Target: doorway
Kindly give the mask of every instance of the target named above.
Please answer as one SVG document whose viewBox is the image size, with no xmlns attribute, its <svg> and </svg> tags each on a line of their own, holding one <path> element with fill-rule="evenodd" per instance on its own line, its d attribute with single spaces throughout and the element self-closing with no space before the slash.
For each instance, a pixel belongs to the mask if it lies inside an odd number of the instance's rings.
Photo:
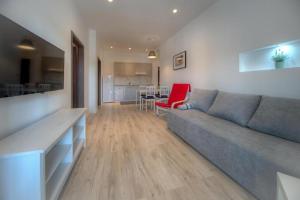
<svg viewBox="0 0 300 200">
<path fill-rule="evenodd" d="M 71 32 L 72 44 L 72 48 L 71 46 L 72 52 L 71 51 L 72 56 L 72 108 L 83 108 L 84 106 L 84 47 L 83 45 L 73 32 Z"/>
<path fill-rule="evenodd" d="M 20 74 L 20 84 L 26 84 L 30 83 L 30 74 L 31 60 L 29 59 L 21 59 Z"/>
<path fill-rule="evenodd" d="M 103 73 L 101 71 L 102 65 L 101 61 L 98 57 L 98 106 L 101 106 L 102 102 L 102 78 L 101 74 Z"/>
<path fill-rule="evenodd" d="M 158 66 L 158 70 L 157 73 L 158 71 L 157 75 L 158 83 L 158 87 L 160 87 L 160 80 L 161 82 L 160 78 L 161 80 L 160 70 L 160 66 Z"/>
</svg>

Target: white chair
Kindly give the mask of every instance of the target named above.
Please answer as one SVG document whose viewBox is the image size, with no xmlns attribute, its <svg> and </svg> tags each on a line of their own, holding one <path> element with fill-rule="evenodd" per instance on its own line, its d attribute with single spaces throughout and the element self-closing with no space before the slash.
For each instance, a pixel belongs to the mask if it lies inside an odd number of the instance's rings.
<svg viewBox="0 0 300 200">
<path fill-rule="evenodd" d="M 155 96 L 155 111 L 156 109 L 156 102 L 166 102 L 168 100 L 170 93 L 170 87 L 168 86 L 159 86 L 158 91 L 158 92 Z"/>
<path fill-rule="evenodd" d="M 144 103 L 145 103 L 146 111 L 147 113 L 148 109 L 148 104 L 149 102 L 152 109 L 155 107 L 155 96 L 156 90 L 155 86 L 147 86 L 146 89 L 146 94 L 145 96 L 141 96 L 141 106 L 142 110 L 144 107 Z"/>
<path fill-rule="evenodd" d="M 156 100 L 159 101 L 163 101 L 168 99 L 170 94 L 170 87 L 168 86 L 160 86 L 158 90 L 158 94 L 156 94 Z"/>
<path fill-rule="evenodd" d="M 148 86 L 139 86 L 139 88 L 136 92 L 136 106 L 140 105 L 139 106 L 141 111 L 141 106 L 142 96 L 145 96 L 146 94 L 146 87 Z"/>
</svg>

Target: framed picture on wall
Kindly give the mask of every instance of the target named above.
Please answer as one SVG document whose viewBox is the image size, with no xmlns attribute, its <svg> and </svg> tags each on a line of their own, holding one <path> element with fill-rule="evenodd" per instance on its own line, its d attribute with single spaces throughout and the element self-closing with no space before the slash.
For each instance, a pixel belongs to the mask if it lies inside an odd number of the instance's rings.
<svg viewBox="0 0 300 200">
<path fill-rule="evenodd" d="M 178 54 L 173 57 L 173 70 L 177 70 L 181 69 L 186 68 L 186 53 L 187 55 L 186 51 L 184 51 Z"/>
</svg>

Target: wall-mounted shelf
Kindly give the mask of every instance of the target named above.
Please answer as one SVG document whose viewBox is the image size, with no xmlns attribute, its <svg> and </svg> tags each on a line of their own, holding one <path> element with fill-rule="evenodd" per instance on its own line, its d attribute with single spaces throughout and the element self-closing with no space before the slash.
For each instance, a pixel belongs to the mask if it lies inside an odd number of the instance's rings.
<svg viewBox="0 0 300 200">
<path fill-rule="evenodd" d="M 40 200 L 56 200 L 58 197 L 82 149 L 86 143 L 86 124 L 85 109 L 64 109 L 8 137 L 0 141 L 0 199 L 11 200 L 21 199 Z"/>
</svg>

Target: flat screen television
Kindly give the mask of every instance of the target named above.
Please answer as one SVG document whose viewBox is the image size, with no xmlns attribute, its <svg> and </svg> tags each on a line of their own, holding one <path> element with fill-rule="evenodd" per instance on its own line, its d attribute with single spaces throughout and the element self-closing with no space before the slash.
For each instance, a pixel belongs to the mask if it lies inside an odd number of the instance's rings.
<svg viewBox="0 0 300 200">
<path fill-rule="evenodd" d="M 60 90 L 64 88 L 64 51 L 60 49 L 22 27 L 4 16 L 0 15 L 0 25 L 1 29 L 0 34 L 0 98 L 39 93 L 43 93 L 51 91 Z"/>
</svg>

